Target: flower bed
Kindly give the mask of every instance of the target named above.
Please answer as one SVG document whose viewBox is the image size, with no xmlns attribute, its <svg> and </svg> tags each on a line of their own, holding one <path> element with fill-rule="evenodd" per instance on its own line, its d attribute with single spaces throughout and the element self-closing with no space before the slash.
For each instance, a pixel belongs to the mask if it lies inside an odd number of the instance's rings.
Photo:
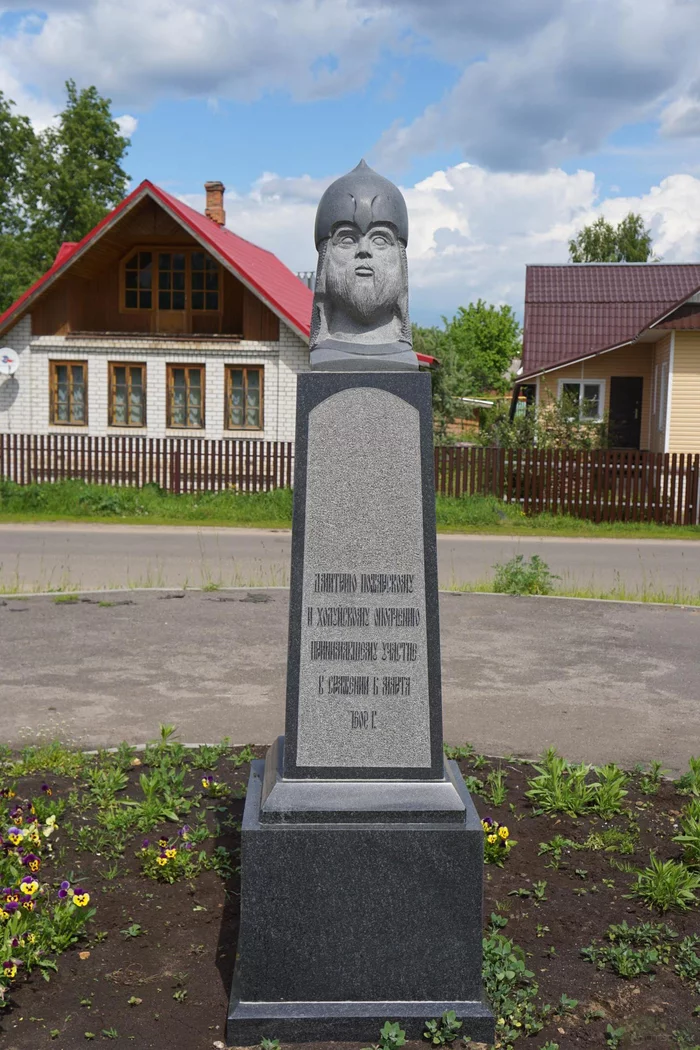
<svg viewBox="0 0 700 1050">
<path fill-rule="evenodd" d="M 138 754 L 124 744 L 115 753 L 84 756 L 53 745 L 0 756 L 0 944 L 0 1040 L 5 1050 L 72 1049 L 86 1042 L 119 1040 L 142 1049 L 203 1050 L 222 1044 L 237 939 L 240 824 L 250 759 L 262 749 L 231 750 L 226 744 L 187 752 L 164 726 L 161 740 Z M 485 846 L 484 979 L 497 1016 L 498 1046 L 537 1050 L 611 1047 L 686 1050 L 700 1047 L 700 762 L 679 782 L 666 781 L 657 767 L 627 775 L 611 766 L 598 770 L 570 765 L 551 752 L 538 764 L 483 759 L 466 746 L 447 750 L 459 762 L 483 821 Z M 450 1020 L 426 1018 L 430 1042 L 463 1047 L 463 1031 Z M 381 1044 L 401 1046 L 390 1025 Z"/>
</svg>

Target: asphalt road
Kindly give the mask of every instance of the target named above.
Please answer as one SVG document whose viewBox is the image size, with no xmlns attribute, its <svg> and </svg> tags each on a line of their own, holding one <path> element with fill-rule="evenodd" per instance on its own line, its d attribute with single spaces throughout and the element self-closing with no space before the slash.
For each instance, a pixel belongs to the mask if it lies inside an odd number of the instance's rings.
<svg viewBox="0 0 700 1050">
<path fill-rule="evenodd" d="M 44 524 L 40 525 L 0 525 L 0 590 L 31 591 L 117 587 L 197 587 L 209 584 L 224 586 L 286 586 L 288 582 L 291 535 L 289 531 L 176 527 Z M 566 585 L 608 590 L 620 584 L 632 591 L 700 592 L 700 542 L 675 541 L 575 539 L 442 535 L 438 539 L 440 586 L 467 585 L 490 578 L 495 562 L 505 562 L 516 553 L 539 554 Z"/>
<path fill-rule="evenodd" d="M 268 743 L 283 730 L 288 604 L 286 590 L 242 591 L 169 595 L 147 592 L 94 596 L 90 602 L 62 603 L 48 597 L 0 600 L 0 713 L 3 742 L 15 745 L 56 737 L 85 747 L 114 745 L 124 738 L 138 744 L 156 736 L 160 722 L 176 723 L 182 742 L 215 742 L 228 734 L 234 743 Z M 533 757 L 551 743 L 571 759 L 624 764 L 657 759 L 675 773 L 683 769 L 692 754 L 700 755 L 700 609 L 445 592 L 440 597 L 445 738 L 454 743 L 470 742 L 487 754 Z"/>
</svg>

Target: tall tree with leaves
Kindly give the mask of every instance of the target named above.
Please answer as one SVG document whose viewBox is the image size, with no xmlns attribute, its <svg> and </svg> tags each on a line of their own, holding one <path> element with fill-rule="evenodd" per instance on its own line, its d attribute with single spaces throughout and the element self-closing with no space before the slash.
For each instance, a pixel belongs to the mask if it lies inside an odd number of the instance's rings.
<svg viewBox="0 0 700 1050">
<path fill-rule="evenodd" d="M 487 392 L 505 392 L 509 386 L 507 373 L 512 361 L 521 355 L 521 333 L 520 326 L 511 307 L 507 305 L 495 306 L 480 299 L 475 303 L 471 303 L 466 307 L 459 307 L 457 314 L 449 322 L 444 317 L 446 341 L 455 354 L 460 366 L 463 383 L 462 395 L 477 395 Z"/>
<path fill-rule="evenodd" d="M 62 242 L 79 240 L 124 197 L 129 178 L 121 166 L 129 144 L 110 114 L 110 99 L 102 98 L 94 87 L 78 90 L 73 80 L 66 82 L 67 102 L 55 123 L 37 135 L 26 118 L 15 114 L 12 102 L 0 99 L 0 310 L 5 309 L 30 284 L 50 266 Z"/>
<path fill-rule="evenodd" d="M 583 227 L 569 243 L 569 258 L 572 263 L 613 262 L 642 262 L 655 261 L 650 231 L 645 226 L 641 215 L 630 212 L 615 227 L 601 216 L 592 223 Z"/>
</svg>

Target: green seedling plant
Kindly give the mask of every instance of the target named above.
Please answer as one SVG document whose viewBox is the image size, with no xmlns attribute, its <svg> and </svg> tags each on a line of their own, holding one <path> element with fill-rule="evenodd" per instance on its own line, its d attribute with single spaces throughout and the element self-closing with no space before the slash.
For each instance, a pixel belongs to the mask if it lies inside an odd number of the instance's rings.
<svg viewBox="0 0 700 1050">
<path fill-rule="evenodd" d="M 468 760 L 472 758 L 474 754 L 474 746 L 468 743 L 454 746 L 446 743 L 443 746 L 445 757 L 449 760 Z"/>
<path fill-rule="evenodd" d="M 646 795 L 656 795 L 664 778 L 670 772 L 664 768 L 661 762 L 654 760 L 649 763 L 649 769 L 640 777 L 639 786 L 640 791 Z"/>
<path fill-rule="evenodd" d="M 261 1050 L 280 1050 L 280 1043 L 278 1039 L 273 1038 L 269 1038 L 263 1037 L 260 1043 Z"/>
<path fill-rule="evenodd" d="M 506 773 L 500 768 L 492 770 L 487 774 L 486 781 L 486 789 L 485 796 L 492 805 L 496 807 L 501 806 L 507 801 Z"/>
<path fill-rule="evenodd" d="M 614 827 L 591 831 L 582 845 L 576 848 L 584 850 L 612 852 L 616 852 L 626 856 L 632 854 L 637 850 L 639 835 L 639 826 L 631 823 L 627 830 Z"/>
<path fill-rule="evenodd" d="M 547 884 L 547 880 L 537 880 L 532 883 L 532 895 L 535 905 L 537 906 L 547 900 L 546 892 Z"/>
<path fill-rule="evenodd" d="M 380 1031 L 378 1043 L 374 1044 L 368 1048 L 364 1048 L 364 1050 L 397 1050 L 405 1044 L 406 1040 L 406 1034 L 398 1022 L 391 1022 L 386 1020 Z"/>
<path fill-rule="evenodd" d="M 689 770 L 679 778 L 676 784 L 677 790 L 682 794 L 692 794 L 700 797 L 700 757 L 691 757 L 689 760 Z"/>
<path fill-rule="evenodd" d="M 591 809 L 605 820 L 609 820 L 613 816 L 621 812 L 623 808 L 623 800 L 628 794 L 626 787 L 630 777 L 613 762 L 602 767 L 597 767 L 595 771 L 598 779 Z"/>
<path fill-rule="evenodd" d="M 688 935 L 678 945 L 675 955 L 674 970 L 680 978 L 691 984 L 696 992 L 700 993 L 700 935 Z"/>
<path fill-rule="evenodd" d="M 463 1023 L 457 1019 L 456 1014 L 454 1010 L 449 1010 L 444 1012 L 439 1020 L 434 1019 L 425 1021 L 424 1038 L 431 1042 L 435 1046 L 442 1046 L 451 1044 L 458 1038 Z"/>
<path fill-rule="evenodd" d="M 256 756 L 252 745 L 246 744 L 240 751 L 229 758 L 235 768 L 239 768 L 244 765 L 249 764 L 255 760 Z"/>
<path fill-rule="evenodd" d="M 679 843 L 683 846 L 683 861 L 688 867 L 700 868 L 700 797 L 693 797 L 683 809 L 680 819 L 681 832 L 672 840 Z"/>
<path fill-rule="evenodd" d="M 605 933 L 605 943 L 601 946 L 591 945 L 581 950 L 581 957 L 603 970 L 607 969 L 625 979 L 633 979 L 646 974 L 654 974 L 660 964 L 668 965 L 675 949 L 676 933 L 667 924 L 644 922 L 631 926 L 625 920 L 620 924 L 612 924 Z"/>
<path fill-rule="evenodd" d="M 569 850 L 578 848 L 576 843 L 564 836 L 557 834 L 550 841 L 539 843 L 538 856 L 548 855 L 551 859 L 544 865 L 558 870 L 564 850 Z"/>
<path fill-rule="evenodd" d="M 681 862 L 673 860 L 662 861 L 651 852 L 649 866 L 644 869 L 637 869 L 637 876 L 631 888 L 631 892 L 625 895 L 628 899 L 639 898 L 651 909 L 655 909 L 662 913 L 674 908 L 685 912 L 699 901 L 695 891 L 700 890 L 700 873 L 690 869 Z"/>
<path fill-rule="evenodd" d="M 193 768 L 203 770 L 214 770 L 220 760 L 224 757 L 230 746 L 230 741 L 227 736 L 217 745 L 202 745 L 193 753 L 192 760 L 192 764 Z"/>
<path fill-rule="evenodd" d="M 608 1023 L 606 1030 L 605 1035 L 607 1045 L 610 1050 L 616 1050 L 621 1045 L 621 1041 L 625 1033 L 625 1028 L 623 1027 L 614 1028 L 612 1024 Z"/>
<path fill-rule="evenodd" d="M 586 782 L 592 766 L 583 764 L 573 765 L 559 755 L 554 747 L 550 747 L 544 754 L 539 763 L 534 764 L 537 775 L 528 781 L 529 789 L 526 793 L 536 811 L 540 813 L 562 813 L 575 817 L 587 812 L 592 806 L 596 790 L 594 785 Z"/>
<path fill-rule="evenodd" d="M 551 1010 L 547 1005 L 537 1008 L 536 1001 L 539 989 L 534 977 L 534 972 L 528 969 L 524 950 L 498 930 L 493 928 L 493 922 L 489 933 L 483 940 L 483 976 L 485 990 L 496 1017 L 496 1044 L 504 1050 L 508 1050 L 521 1035 L 534 1035 L 541 1031 Z"/>
</svg>

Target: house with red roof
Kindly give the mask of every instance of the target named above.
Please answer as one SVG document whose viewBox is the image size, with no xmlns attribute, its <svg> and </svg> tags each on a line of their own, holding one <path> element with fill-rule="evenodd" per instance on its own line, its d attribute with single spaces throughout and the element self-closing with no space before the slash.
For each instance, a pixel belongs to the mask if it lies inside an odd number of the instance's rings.
<svg viewBox="0 0 700 1050">
<path fill-rule="evenodd" d="M 527 266 L 522 366 L 513 391 L 541 404 L 546 398 L 568 396 L 579 401 L 581 413 L 589 419 L 609 420 L 614 446 L 660 452 L 700 453 L 700 264 L 630 263 L 537 265 Z"/>
<path fill-rule="evenodd" d="M 309 367 L 308 345 L 313 295 L 308 286 L 273 255 L 226 229 L 222 182 L 207 182 L 205 215 L 145 180 L 77 244 L 63 244 L 51 268 L 0 317 L 0 347 L 15 350 L 20 360 L 13 375 L 0 375 L 0 432 L 108 434 L 254 438 L 285 441 L 294 439 L 296 375 Z"/>
</svg>

